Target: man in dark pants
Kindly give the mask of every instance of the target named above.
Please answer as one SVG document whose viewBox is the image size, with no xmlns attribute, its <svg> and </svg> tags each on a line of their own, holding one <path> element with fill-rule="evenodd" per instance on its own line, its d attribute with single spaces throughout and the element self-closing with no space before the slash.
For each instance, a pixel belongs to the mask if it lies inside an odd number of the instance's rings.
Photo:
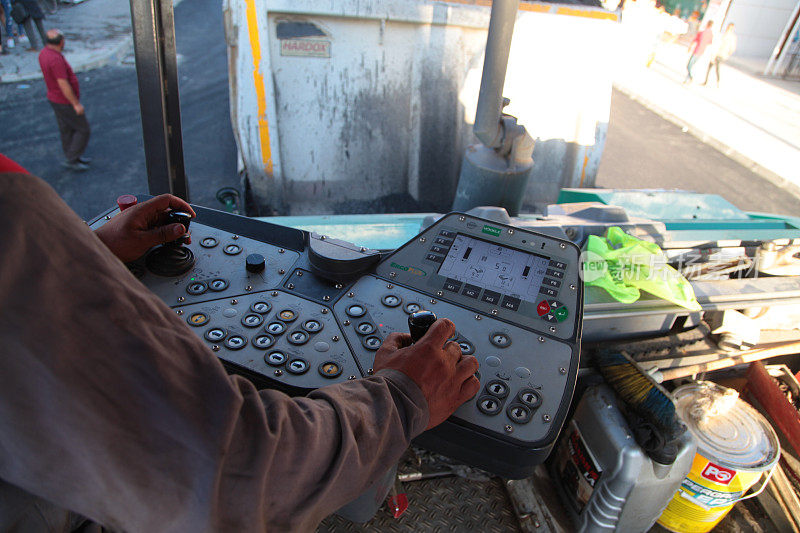
<svg viewBox="0 0 800 533">
<path fill-rule="evenodd" d="M 49 30 L 46 35 L 46 46 L 39 55 L 39 61 L 47 90 L 47 97 L 54 110 L 61 136 L 62 147 L 67 160 L 62 165 L 72 170 L 81 171 L 87 170 L 90 159 L 82 156 L 89 141 L 90 128 L 85 116 L 85 109 L 81 103 L 78 81 L 72 69 L 62 54 L 65 43 L 63 34 L 57 30 Z"/>
</svg>

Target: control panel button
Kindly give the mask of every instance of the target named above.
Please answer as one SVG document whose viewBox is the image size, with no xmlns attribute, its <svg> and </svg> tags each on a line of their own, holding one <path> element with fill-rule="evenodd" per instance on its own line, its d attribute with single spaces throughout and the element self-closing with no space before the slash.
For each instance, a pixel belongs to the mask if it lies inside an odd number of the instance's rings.
<svg viewBox="0 0 800 533">
<path fill-rule="evenodd" d="M 274 335 L 279 335 L 283 333 L 286 329 L 285 323 L 277 322 L 273 322 L 265 326 L 265 330 L 270 333 Z"/>
<path fill-rule="evenodd" d="M 531 375 L 531 370 L 525 367 L 519 367 L 515 368 L 514 373 L 519 377 L 523 379 L 529 378 Z"/>
<path fill-rule="evenodd" d="M 330 349 L 330 345 L 327 342 L 321 341 L 318 342 L 314 344 L 314 349 L 319 352 L 326 352 Z"/>
<path fill-rule="evenodd" d="M 375 336 L 367 336 L 362 339 L 362 343 L 364 347 L 370 350 L 376 350 L 381 347 L 382 341 L 379 337 Z"/>
<path fill-rule="evenodd" d="M 349 306 L 346 310 L 347 315 L 351 317 L 357 318 L 362 316 L 366 314 L 366 310 L 364 306 L 356 304 Z"/>
<path fill-rule="evenodd" d="M 191 295 L 199 295 L 205 293 L 208 288 L 205 282 L 196 281 L 189 284 L 186 288 L 186 292 Z"/>
<path fill-rule="evenodd" d="M 550 311 L 552 312 L 546 314 L 541 317 L 544 320 L 548 322 L 557 322 L 558 320 L 555 315 L 554 312 Z"/>
<path fill-rule="evenodd" d="M 507 409 L 506 413 L 510 420 L 515 423 L 520 424 L 524 424 L 530 421 L 531 415 L 530 409 L 522 405 L 516 404 L 511 404 Z"/>
<path fill-rule="evenodd" d="M 298 358 L 292 360 L 286 364 L 286 370 L 293 374 L 299 375 L 304 373 L 308 371 L 309 367 L 308 362 L 303 359 Z"/>
<path fill-rule="evenodd" d="M 441 246 L 435 245 L 433 245 L 429 250 L 430 252 L 438 254 L 446 254 L 448 250 L 447 248 Z"/>
<path fill-rule="evenodd" d="M 267 313 L 271 310 L 271 306 L 268 302 L 260 301 L 256 301 L 251 304 L 250 309 L 254 312 L 262 315 Z"/>
<path fill-rule="evenodd" d="M 546 275 L 557 279 L 563 279 L 564 273 L 563 271 L 550 268 L 549 267 L 546 271 Z"/>
<path fill-rule="evenodd" d="M 485 388 L 486 392 L 498 398 L 505 398 L 509 392 L 509 388 L 507 384 L 502 381 L 496 380 L 488 382 Z"/>
<path fill-rule="evenodd" d="M 501 294 L 490 290 L 485 290 L 481 298 L 481 301 L 494 305 L 498 305 L 500 301 Z"/>
<path fill-rule="evenodd" d="M 356 326 L 356 330 L 359 334 L 366 335 L 372 334 L 376 329 L 373 323 L 367 322 L 361 322 Z"/>
<path fill-rule="evenodd" d="M 477 299 L 481 292 L 481 288 L 470 284 L 465 284 L 461 294 L 470 298 Z"/>
<path fill-rule="evenodd" d="M 236 316 L 237 316 L 238 312 L 236 309 L 232 308 L 228 308 L 224 309 L 222 314 L 227 318 L 232 318 Z"/>
<path fill-rule="evenodd" d="M 402 299 L 398 296 L 394 294 L 387 294 L 382 297 L 381 301 L 384 305 L 391 308 L 399 306 L 402 302 Z"/>
<path fill-rule="evenodd" d="M 540 317 L 546 314 L 550 311 L 550 307 L 549 303 L 545 300 L 541 300 L 537 305 L 537 313 Z"/>
<path fill-rule="evenodd" d="M 215 327 L 208 330 L 204 333 L 204 337 L 208 340 L 212 342 L 218 342 L 226 337 L 227 333 L 224 329 Z"/>
<path fill-rule="evenodd" d="M 456 233 L 452 231 L 446 230 L 440 230 L 438 235 L 446 239 L 453 239 L 456 235 Z"/>
<path fill-rule="evenodd" d="M 441 237 L 437 237 L 434 241 L 435 244 L 447 247 L 449 248 L 452 243 L 451 239 Z"/>
<path fill-rule="evenodd" d="M 245 347 L 247 343 L 247 339 L 239 335 L 231 335 L 225 339 L 224 344 L 226 347 L 232 350 L 237 350 L 241 349 Z"/>
<path fill-rule="evenodd" d="M 331 361 L 325 361 L 319 365 L 318 370 L 320 374 L 324 377 L 329 378 L 333 378 L 337 377 L 342 373 L 342 369 L 338 363 Z"/>
<path fill-rule="evenodd" d="M 514 311 L 517 311 L 521 302 L 519 298 L 512 297 L 507 295 L 503 297 L 501 305 L 502 308 Z"/>
<path fill-rule="evenodd" d="M 477 406 L 480 411 L 485 414 L 490 416 L 498 414 L 500 412 L 502 405 L 500 401 L 496 397 L 488 396 L 481 396 L 477 401 Z"/>
<path fill-rule="evenodd" d="M 255 347 L 259 349 L 265 349 L 271 346 L 274 342 L 273 336 L 265 335 L 260 335 L 255 337 L 252 342 Z"/>
<path fill-rule="evenodd" d="M 472 355 L 475 351 L 474 346 L 469 342 L 465 340 L 457 341 L 463 355 Z"/>
<path fill-rule="evenodd" d="M 541 405 L 542 401 L 541 394 L 537 391 L 533 389 L 521 389 L 517 395 L 517 399 L 523 404 L 529 408 L 533 410 L 537 409 Z"/>
<path fill-rule="evenodd" d="M 230 255 L 236 255 L 242 252 L 242 248 L 238 245 L 234 244 L 230 244 L 225 246 L 223 250 L 225 254 Z"/>
<path fill-rule="evenodd" d="M 289 309 L 285 309 L 281 311 L 277 315 L 280 320 L 285 322 L 289 322 L 293 321 L 297 318 L 297 314 L 293 310 Z"/>
<path fill-rule="evenodd" d="M 309 334 L 305 331 L 301 330 L 297 330 L 289 334 L 287 338 L 288 342 L 295 345 L 301 345 L 306 343 L 309 339 Z"/>
<path fill-rule="evenodd" d="M 218 292 L 223 291 L 228 288 L 229 284 L 227 280 L 220 278 L 218 278 L 211 281 L 208 286 L 210 290 Z"/>
<path fill-rule="evenodd" d="M 425 258 L 427 260 L 435 263 L 439 263 L 443 262 L 444 258 L 444 256 L 439 255 L 431 253 L 428 253 Z"/>
<path fill-rule="evenodd" d="M 549 266 L 557 269 L 564 270 L 565 270 L 567 266 L 565 263 L 553 260 L 549 261 Z"/>
<path fill-rule="evenodd" d="M 542 283 L 543 283 L 543 285 L 552 287 L 556 288 L 560 288 L 561 284 L 561 281 L 555 279 L 545 278 L 544 279 Z"/>
<path fill-rule="evenodd" d="M 490 367 L 499 367 L 501 364 L 501 359 L 495 356 L 488 356 L 485 360 L 485 364 Z"/>
<path fill-rule="evenodd" d="M 312 319 L 306 321 L 303 325 L 303 329 L 310 333 L 315 333 L 321 331 L 323 328 L 323 324 L 317 320 Z"/>
<path fill-rule="evenodd" d="M 422 310 L 422 306 L 419 304 L 415 302 L 410 302 L 405 305 L 404 310 L 407 314 L 412 314 Z"/>
<path fill-rule="evenodd" d="M 511 338 L 508 334 L 500 332 L 495 332 L 490 335 L 490 342 L 495 346 L 501 348 L 505 348 L 511 345 Z"/>
<path fill-rule="evenodd" d="M 279 351 L 274 351 L 264 356 L 265 361 L 268 365 L 275 366 L 281 366 L 287 361 L 288 357 L 283 352 Z"/>
<path fill-rule="evenodd" d="M 218 241 L 216 238 L 212 237 L 205 237 L 200 241 L 200 245 L 205 248 L 212 248 L 217 246 L 218 245 Z"/>
<path fill-rule="evenodd" d="M 197 312 L 190 315 L 187 319 L 187 323 L 193 326 L 197 327 L 205 325 L 210 320 L 207 314 L 201 312 Z"/>
<path fill-rule="evenodd" d="M 556 318 L 558 322 L 562 322 L 567 319 L 568 315 L 568 311 L 567 307 L 563 306 L 557 309 L 556 309 L 554 313 Z"/>
<path fill-rule="evenodd" d="M 265 258 L 260 254 L 251 254 L 246 257 L 246 271 L 253 273 L 259 273 L 265 269 Z"/>
<path fill-rule="evenodd" d="M 241 322 L 243 326 L 250 328 L 254 328 L 259 326 L 263 323 L 264 319 L 263 315 L 251 313 L 242 317 Z"/>
<path fill-rule="evenodd" d="M 542 286 L 539 291 L 539 293 L 549 297 L 556 297 L 558 294 L 558 290 L 555 289 L 550 287 L 544 286 Z"/>
<path fill-rule="evenodd" d="M 442 288 L 447 291 L 457 293 L 461 290 L 462 282 L 453 279 L 447 278 Z"/>
</svg>

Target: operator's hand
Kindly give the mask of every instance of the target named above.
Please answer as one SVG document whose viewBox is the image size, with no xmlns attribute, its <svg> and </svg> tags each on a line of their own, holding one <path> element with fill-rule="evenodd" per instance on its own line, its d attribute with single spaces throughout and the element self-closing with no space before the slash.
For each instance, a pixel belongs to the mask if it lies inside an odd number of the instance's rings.
<svg viewBox="0 0 800 533">
<path fill-rule="evenodd" d="M 173 241 L 186 233 L 185 227 L 179 223 L 163 225 L 169 210 L 183 211 L 196 216 L 189 204 L 179 198 L 169 194 L 164 194 L 133 206 L 120 213 L 94 232 L 112 252 L 123 262 L 128 262 L 139 258 L 151 247 Z"/>
<path fill-rule="evenodd" d="M 395 332 L 389 335 L 376 353 L 374 367 L 376 371 L 385 368 L 397 369 L 410 377 L 420 388 L 427 401 L 429 408 L 429 422 L 426 429 L 432 428 L 446 420 L 459 406 L 477 394 L 481 385 L 474 374 L 479 368 L 478 360 L 472 356 L 463 356 L 457 343 L 448 340 L 455 331 L 455 325 L 448 319 L 439 319 L 432 325 L 424 336 L 416 343 L 412 344 L 410 335 Z"/>
<path fill-rule="evenodd" d="M 82 115 L 85 113 L 85 109 L 83 105 L 81 103 L 77 103 L 73 105 L 74 112 L 78 115 Z"/>
</svg>

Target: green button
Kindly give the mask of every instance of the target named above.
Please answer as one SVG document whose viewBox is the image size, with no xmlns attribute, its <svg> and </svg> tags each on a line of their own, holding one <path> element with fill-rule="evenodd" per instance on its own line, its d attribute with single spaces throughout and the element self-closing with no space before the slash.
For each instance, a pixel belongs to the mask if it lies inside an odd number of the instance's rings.
<svg viewBox="0 0 800 533">
<path fill-rule="evenodd" d="M 554 314 L 558 322 L 563 322 L 568 316 L 568 311 L 566 307 L 562 306 L 563 307 L 557 308 L 554 312 Z"/>
</svg>

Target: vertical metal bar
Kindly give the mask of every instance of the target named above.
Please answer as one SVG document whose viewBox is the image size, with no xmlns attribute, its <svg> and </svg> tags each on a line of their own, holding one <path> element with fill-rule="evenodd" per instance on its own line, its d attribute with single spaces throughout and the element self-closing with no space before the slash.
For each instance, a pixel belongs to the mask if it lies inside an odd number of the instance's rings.
<svg viewBox="0 0 800 533">
<path fill-rule="evenodd" d="M 182 142 L 173 11 L 172 0 L 130 0 L 136 65 L 149 190 L 152 195 L 170 193 L 189 201 L 189 193 L 184 164 Z"/>
</svg>

